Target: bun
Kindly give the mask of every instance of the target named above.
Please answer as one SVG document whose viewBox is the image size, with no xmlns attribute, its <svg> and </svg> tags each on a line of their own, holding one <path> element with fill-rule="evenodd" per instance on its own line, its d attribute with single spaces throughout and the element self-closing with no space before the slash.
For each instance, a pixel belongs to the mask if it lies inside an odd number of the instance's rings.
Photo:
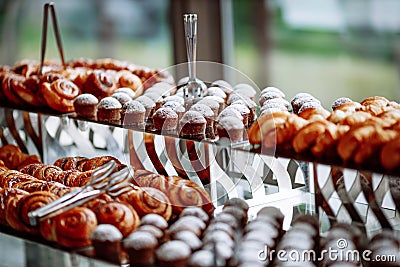
<svg viewBox="0 0 400 267">
<path fill-rule="evenodd" d="M 118 201 L 127 203 L 131 205 L 136 211 L 140 217 L 153 213 L 160 215 L 167 221 L 171 218 L 172 213 L 172 209 L 170 201 L 166 195 L 158 189 L 149 187 L 143 187 L 136 190 L 132 190 L 128 192 L 122 194 L 117 197 Z"/>
<path fill-rule="evenodd" d="M 116 85 L 111 75 L 105 71 L 97 69 L 96 69 L 89 74 L 83 86 L 83 92 L 86 93 L 91 94 L 95 96 L 99 99 L 101 99 L 112 95 L 116 89 Z"/>
<path fill-rule="evenodd" d="M 95 212 L 99 223 L 102 224 L 110 224 L 115 226 L 122 234 L 125 238 L 139 226 L 140 220 L 138 215 L 134 209 L 127 204 L 118 202 L 110 202 L 100 206 Z"/>
<path fill-rule="evenodd" d="M 37 227 L 32 227 L 30 224 L 28 214 L 30 212 L 44 206 L 57 199 L 57 196 L 49 192 L 41 191 L 37 191 L 39 192 L 34 192 L 24 196 L 18 200 L 16 212 L 18 215 L 20 226 L 24 229 L 22 230 L 31 234 L 37 234 L 38 232 Z"/>
<path fill-rule="evenodd" d="M 74 112 L 74 107 L 73 102 L 75 98 L 79 95 L 80 89 L 72 82 L 64 78 L 62 78 L 50 83 L 43 83 L 41 86 L 40 91 L 44 98 L 48 106 L 53 109 L 60 112 L 65 113 Z"/>
<path fill-rule="evenodd" d="M 91 241 L 90 236 L 95 229 L 97 225 L 97 221 L 96 216 L 90 209 L 82 207 L 75 207 L 53 218 L 54 230 L 56 241 L 62 246 L 70 248 L 75 248 L 87 246 L 91 245 Z"/>
</svg>

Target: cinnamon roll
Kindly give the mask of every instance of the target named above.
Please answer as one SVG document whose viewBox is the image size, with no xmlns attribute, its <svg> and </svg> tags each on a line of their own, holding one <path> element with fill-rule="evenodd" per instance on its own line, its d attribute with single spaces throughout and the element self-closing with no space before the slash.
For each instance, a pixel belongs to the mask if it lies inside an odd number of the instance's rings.
<svg viewBox="0 0 400 267">
<path fill-rule="evenodd" d="M 14 184 L 21 182 L 36 181 L 37 179 L 29 175 L 13 170 L 8 170 L 10 171 L 6 171 L 0 174 L 0 185 L 1 187 L 7 189 L 7 188 L 11 188 L 15 185 Z"/>
<path fill-rule="evenodd" d="M 95 157 L 90 159 L 86 161 L 82 164 L 79 164 L 78 169 L 78 170 L 83 171 L 88 171 L 93 170 L 107 163 L 112 160 L 114 160 L 117 164 L 121 164 L 121 162 L 117 159 L 115 157 L 109 156 L 98 156 L 100 157 Z"/>
<path fill-rule="evenodd" d="M 79 95 L 80 89 L 73 82 L 65 78 L 61 78 L 51 83 L 47 82 L 41 84 L 40 91 L 49 107 L 57 111 L 64 113 L 73 112 L 74 108 L 73 102 L 75 98 Z"/>
<path fill-rule="evenodd" d="M 110 202 L 100 206 L 95 212 L 99 223 L 104 224 L 110 224 L 115 226 L 122 234 L 125 237 L 135 230 L 136 230 L 140 223 L 139 217 L 135 210 L 128 204 L 123 203 L 119 202 Z"/>
<path fill-rule="evenodd" d="M 160 215 L 167 221 L 171 218 L 172 210 L 170 201 L 166 195 L 158 189 L 149 187 L 142 187 L 135 190 L 132 190 L 117 197 L 117 200 L 123 202 L 130 204 L 137 212 L 140 217 L 153 213 Z"/>
<path fill-rule="evenodd" d="M 53 165 L 37 164 L 31 164 L 21 169 L 21 172 L 24 173 L 31 175 L 36 178 L 40 180 L 47 181 L 49 181 L 58 180 L 54 177 L 56 176 L 63 171 L 62 170 L 62 169 Z"/>
<path fill-rule="evenodd" d="M 83 247 L 91 245 L 91 241 L 90 236 L 95 229 L 97 225 L 97 221 L 95 213 L 89 209 L 84 207 L 76 207 L 60 214 L 53 218 L 54 230 L 55 238 L 58 244 L 65 247 L 72 248 L 76 248 Z"/>
<path fill-rule="evenodd" d="M 117 80 L 118 88 L 131 88 L 135 93 L 135 95 L 141 95 L 143 92 L 143 88 L 141 79 L 138 76 L 127 70 L 122 70 L 117 73 Z"/>
<path fill-rule="evenodd" d="M 28 192 L 18 189 L 6 189 L 5 202 L 5 218 L 7 222 L 7 224 L 11 226 L 14 229 L 18 231 L 24 231 L 25 227 L 21 221 L 19 215 L 17 211 L 17 207 L 19 200 L 25 196 L 28 196 L 29 194 Z"/>
<path fill-rule="evenodd" d="M 19 106 L 23 106 L 25 103 L 18 95 L 15 91 L 17 87 L 21 85 L 25 81 L 25 77 L 22 77 L 24 76 L 13 73 L 9 73 L 4 76 L 4 77 L 2 84 L 3 93 L 8 101 L 13 104 Z"/>
<path fill-rule="evenodd" d="M 43 191 L 37 191 L 39 192 L 34 192 L 24 196 L 17 201 L 16 210 L 20 222 L 19 223 L 23 231 L 33 234 L 38 234 L 38 228 L 31 226 L 29 220 L 28 213 L 32 211 L 42 207 L 57 199 L 57 196 L 49 192 Z"/>
<path fill-rule="evenodd" d="M 104 193 L 85 203 L 83 206 L 90 209 L 95 212 L 96 212 L 97 209 L 103 205 L 108 203 L 113 202 L 113 198 L 107 194 L 105 193 Z"/>
<path fill-rule="evenodd" d="M 98 98 L 99 99 L 101 99 L 105 97 L 111 96 L 117 88 L 113 78 L 110 74 L 102 70 L 97 69 L 90 73 L 85 82 L 83 86 L 83 92 L 86 93 L 92 94 Z"/>
</svg>

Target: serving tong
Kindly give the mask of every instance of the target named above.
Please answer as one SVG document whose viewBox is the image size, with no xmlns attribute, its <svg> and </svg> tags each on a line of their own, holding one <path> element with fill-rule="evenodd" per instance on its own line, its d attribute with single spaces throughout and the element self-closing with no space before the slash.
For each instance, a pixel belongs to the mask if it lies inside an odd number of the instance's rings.
<svg viewBox="0 0 400 267">
<path fill-rule="evenodd" d="M 188 63 L 188 69 L 189 77 L 187 84 L 183 86 L 184 97 L 186 105 L 190 104 L 189 105 L 197 99 L 203 96 L 203 92 L 207 87 L 204 83 L 197 79 L 196 78 L 196 61 L 197 39 L 197 14 L 184 14 L 184 26 L 186 43 L 186 47 Z"/>
<path fill-rule="evenodd" d="M 128 166 L 119 171 L 112 173 L 116 166 L 116 162 L 112 160 L 96 169 L 92 173 L 90 181 L 84 186 L 76 189 L 67 194 L 44 206 L 28 213 L 29 220 L 31 225 L 35 226 L 39 224 L 39 222 L 81 205 L 95 198 L 103 193 L 108 193 L 113 196 L 115 196 L 123 189 L 125 190 L 127 182 L 123 183 L 130 177 L 130 174 L 133 170 L 133 168 Z"/>
<path fill-rule="evenodd" d="M 47 44 L 48 19 L 49 13 L 50 13 L 53 25 L 53 28 L 58 49 L 62 64 L 63 67 L 65 68 L 64 50 L 63 49 L 60 31 L 58 25 L 57 17 L 55 7 L 55 3 L 53 2 L 49 2 L 51 3 L 45 3 L 43 13 L 42 35 L 41 44 L 41 52 L 40 65 L 39 74 L 42 75 L 45 56 Z"/>
</svg>

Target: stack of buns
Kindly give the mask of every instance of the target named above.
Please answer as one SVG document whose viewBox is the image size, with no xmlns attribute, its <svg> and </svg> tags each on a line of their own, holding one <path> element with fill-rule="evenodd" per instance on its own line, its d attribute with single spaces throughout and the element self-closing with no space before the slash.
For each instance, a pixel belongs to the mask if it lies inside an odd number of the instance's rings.
<svg viewBox="0 0 400 267">
<path fill-rule="evenodd" d="M 45 62 L 42 69 L 42 73 L 40 73 L 40 62 L 31 60 L 25 60 L 18 62 L 13 66 L 0 66 L 0 101 L 7 102 L 19 107 L 32 107 L 41 108 L 48 107 L 53 110 L 64 113 L 69 113 L 75 110 L 74 103 L 75 99 L 81 94 L 91 94 L 99 100 L 112 95 L 119 88 L 124 88 L 129 90 L 132 95 L 139 95 L 146 89 L 158 82 L 165 81 L 163 82 L 173 83 L 172 77 L 167 73 L 154 70 L 127 62 L 108 58 L 93 60 L 85 58 L 68 61 L 65 66 L 55 61 Z"/>
<path fill-rule="evenodd" d="M 294 156 L 298 154 L 311 155 L 317 159 L 331 160 L 332 163 L 342 162 L 356 164 L 360 166 L 371 166 L 382 167 L 386 170 L 392 171 L 400 168 L 400 143 L 398 137 L 400 133 L 400 104 L 392 102 L 383 97 L 378 96 L 370 97 L 359 103 L 347 98 L 339 98 L 332 105 L 333 112 L 330 112 L 323 108 L 318 100 L 309 94 L 302 93 L 295 96 L 291 102 L 293 113 L 283 104 L 284 100 L 277 96 L 263 105 L 262 113 L 258 120 L 249 130 L 249 140 L 252 145 L 260 145 L 262 150 L 268 153 L 277 151 L 290 153 Z"/>
</svg>

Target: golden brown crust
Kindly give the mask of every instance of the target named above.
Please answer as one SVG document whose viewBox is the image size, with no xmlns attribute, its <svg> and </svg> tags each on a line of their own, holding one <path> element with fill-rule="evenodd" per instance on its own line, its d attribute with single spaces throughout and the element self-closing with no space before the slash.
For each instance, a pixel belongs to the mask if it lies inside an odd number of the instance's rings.
<svg viewBox="0 0 400 267">
<path fill-rule="evenodd" d="M 31 234 L 38 234 L 38 228 L 30 225 L 28 214 L 30 212 L 44 206 L 57 199 L 57 196 L 49 192 L 43 191 L 37 191 L 24 196 L 17 201 L 16 211 L 18 215 L 20 222 L 23 227 L 23 231 L 27 232 Z"/>
<path fill-rule="evenodd" d="M 145 215 L 153 213 L 157 214 L 161 216 L 168 221 L 171 217 L 172 213 L 172 209 L 170 201 L 166 195 L 161 191 L 155 188 L 147 187 L 142 187 L 135 190 L 132 190 L 117 197 L 117 200 L 123 202 L 130 204 L 137 212 L 140 217 L 142 217 Z"/>
<path fill-rule="evenodd" d="M 382 148 L 380 152 L 380 161 L 383 167 L 388 170 L 394 170 L 399 168 L 400 166 L 400 139 L 396 138 L 386 143 Z"/>
<path fill-rule="evenodd" d="M 118 228 L 124 237 L 128 236 L 132 232 L 137 229 L 140 223 L 139 217 L 135 210 L 128 204 L 114 201 L 115 202 L 109 202 L 104 204 L 97 208 L 95 212 L 99 223 L 104 224 L 111 224 Z"/>
<path fill-rule="evenodd" d="M 257 144 L 261 144 L 262 142 L 263 135 L 270 131 L 271 127 L 272 129 L 273 118 L 279 119 L 280 118 L 284 119 L 291 115 L 289 114 L 291 113 L 284 111 L 280 112 L 278 112 L 262 115 L 257 121 L 253 123 L 248 132 L 248 134 L 249 142 L 253 145 Z"/>
<path fill-rule="evenodd" d="M 345 125 L 340 125 L 328 124 L 325 130 L 322 134 L 318 136 L 313 147 L 311 149 L 312 154 L 317 157 L 319 158 L 325 156 L 329 157 L 330 156 L 334 156 L 336 153 L 336 147 L 338 139 L 344 135 L 348 130 L 349 132 L 350 127 Z"/>
<path fill-rule="evenodd" d="M 84 157 L 77 156 L 75 157 L 69 157 L 61 158 L 54 162 L 54 165 L 60 168 L 65 171 L 68 170 L 78 170 L 80 165 L 84 164 L 85 162 L 89 160 L 88 158 Z"/>
<path fill-rule="evenodd" d="M 143 88 L 141 79 L 138 76 L 127 70 L 122 70 L 118 72 L 116 76 L 117 80 L 118 88 L 124 87 L 129 88 L 131 88 L 138 96 L 142 94 L 143 92 Z"/>
<path fill-rule="evenodd" d="M 5 206 L 5 218 L 7 222 L 7 224 L 11 226 L 14 230 L 21 231 L 25 230 L 25 227 L 20 220 L 17 210 L 17 205 L 19 200 L 25 196 L 29 195 L 29 193 L 22 190 L 16 189 L 8 189 L 7 191 L 6 189 Z"/>
<path fill-rule="evenodd" d="M 337 147 L 337 151 L 342 160 L 346 162 L 352 160 L 355 154 L 356 154 L 360 147 L 365 141 L 370 139 L 375 133 L 376 127 L 372 125 L 368 125 L 364 126 L 354 127 L 346 134 L 340 139 Z"/>
<path fill-rule="evenodd" d="M 114 160 L 117 164 L 121 164 L 121 163 L 117 158 L 110 156 L 98 156 L 100 157 L 95 157 L 83 162 L 77 166 L 78 170 L 81 171 L 88 171 L 93 170 L 107 163 L 112 160 Z"/>
<path fill-rule="evenodd" d="M 113 78 L 110 74 L 105 71 L 97 69 L 90 73 L 85 82 L 83 86 L 83 92 L 92 94 L 98 98 L 101 99 L 105 97 L 111 96 L 117 88 L 115 82 Z"/>
<path fill-rule="evenodd" d="M 372 117 L 373 116 L 369 113 L 362 111 L 359 111 L 352 113 L 344 118 L 339 124 L 351 126 L 359 125 L 363 123 L 368 119 Z"/>
<path fill-rule="evenodd" d="M 48 106 L 53 109 L 60 112 L 65 113 L 73 112 L 74 110 L 73 102 L 75 98 L 79 95 L 80 91 L 77 85 L 70 81 L 64 78 L 61 78 L 51 83 L 46 82 L 41 84 L 40 91 L 44 98 Z"/>
<path fill-rule="evenodd" d="M 299 130 L 293 139 L 292 144 L 293 147 L 296 153 L 302 153 L 308 150 L 309 148 L 315 144 L 318 137 L 325 132 L 328 124 L 326 121 L 315 121 L 308 124 Z"/>
<path fill-rule="evenodd" d="M 383 107 L 387 106 L 389 104 L 389 100 L 384 97 L 380 96 L 371 96 L 373 97 L 369 97 L 363 100 L 360 104 L 364 106 L 373 105 Z"/>
<path fill-rule="evenodd" d="M 90 209 L 82 207 L 76 207 L 72 209 L 62 213 L 53 218 L 54 230 L 56 241 L 62 246 L 70 248 L 76 248 L 83 247 L 91 245 L 91 241 L 90 236 L 96 227 L 97 223 L 96 215 Z"/>
</svg>

